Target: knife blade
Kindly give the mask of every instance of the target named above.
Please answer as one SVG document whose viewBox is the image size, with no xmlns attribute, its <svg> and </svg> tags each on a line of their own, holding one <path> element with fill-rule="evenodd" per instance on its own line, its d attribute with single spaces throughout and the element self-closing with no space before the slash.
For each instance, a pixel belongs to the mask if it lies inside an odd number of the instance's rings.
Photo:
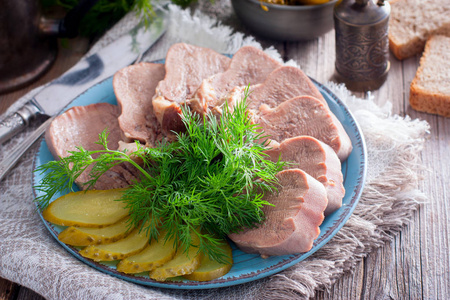
<svg viewBox="0 0 450 300">
<path fill-rule="evenodd" d="M 0 123 L 0 145 L 5 142 L 28 126 L 38 115 L 44 115 L 50 117 L 56 116 L 71 102 L 79 95 L 90 87 L 113 75 L 118 70 L 133 63 L 139 56 L 147 50 L 163 35 L 167 28 L 168 22 L 165 11 L 161 9 L 155 9 L 155 14 L 149 26 L 145 26 L 142 22 L 124 35 L 97 52 L 81 60 L 74 66 L 37 93 L 34 97 L 15 113 L 10 116 Z"/>
</svg>

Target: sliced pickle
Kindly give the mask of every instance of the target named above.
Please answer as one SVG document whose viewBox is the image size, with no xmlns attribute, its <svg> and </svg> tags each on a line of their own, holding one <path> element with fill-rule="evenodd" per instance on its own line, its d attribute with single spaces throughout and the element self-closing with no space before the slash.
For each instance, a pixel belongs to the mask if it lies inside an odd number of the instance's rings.
<svg viewBox="0 0 450 300">
<path fill-rule="evenodd" d="M 191 246 L 186 253 L 183 249 L 179 249 L 176 253 L 173 259 L 149 273 L 149 277 L 157 281 L 164 281 L 169 278 L 189 274 L 195 271 L 199 267 L 202 254 L 198 251 L 199 247 Z M 192 234 L 192 245 L 199 245 L 199 239 L 196 234 Z"/>
<path fill-rule="evenodd" d="M 174 240 L 172 239 L 165 241 L 166 232 L 161 232 L 157 242 L 154 238 L 151 242 L 144 250 L 135 255 L 131 256 L 120 261 L 117 266 L 117 270 L 121 272 L 128 273 L 138 273 L 147 271 L 151 271 L 169 261 L 174 257 L 176 251 L 174 245 Z"/>
<path fill-rule="evenodd" d="M 232 250 L 228 242 L 224 240 L 220 247 L 226 254 L 227 258 L 227 263 L 220 263 L 216 261 L 211 259 L 208 255 L 203 255 L 201 260 L 200 265 L 193 273 L 185 275 L 183 277 L 190 280 L 201 281 L 209 281 L 223 276 L 229 272 L 231 268 L 233 263 L 232 254 Z"/>
<path fill-rule="evenodd" d="M 76 227 L 72 226 L 67 228 L 58 235 L 58 239 L 66 244 L 74 246 L 81 246 L 98 245 L 112 243 L 124 238 L 132 231 L 127 229 L 129 229 L 128 218 L 124 218 L 115 224 L 100 228 L 84 227 Z"/>
<path fill-rule="evenodd" d="M 128 215 L 128 211 L 125 207 L 125 203 L 117 200 L 121 198 L 125 189 L 113 189 L 109 190 L 100 190 L 84 191 L 69 193 L 53 201 L 43 212 L 43 217 L 48 221 L 55 224 L 65 226 L 98 227 L 103 227 L 116 223 Z"/>
<path fill-rule="evenodd" d="M 139 228 L 136 228 L 125 238 L 110 244 L 98 245 L 92 245 L 85 248 L 79 251 L 81 255 L 87 258 L 93 259 L 95 261 L 110 261 L 122 259 L 138 253 L 144 249 L 148 244 L 149 238 L 147 235 L 145 230 L 140 231 Z"/>
</svg>

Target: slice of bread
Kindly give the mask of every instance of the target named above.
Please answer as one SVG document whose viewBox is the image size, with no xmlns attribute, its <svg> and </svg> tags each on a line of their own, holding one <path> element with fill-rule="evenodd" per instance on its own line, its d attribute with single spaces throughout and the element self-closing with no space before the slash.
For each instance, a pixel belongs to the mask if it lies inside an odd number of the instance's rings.
<svg viewBox="0 0 450 300">
<path fill-rule="evenodd" d="M 450 36 L 450 0 L 390 0 L 391 10 L 389 22 L 389 46 L 394 55 L 400 60 L 416 55 L 421 53 L 428 38 L 432 35 L 438 34 Z"/>
<path fill-rule="evenodd" d="M 410 104 L 413 109 L 424 112 L 441 115 L 450 118 L 450 37 L 437 35 L 431 37 L 426 43 L 425 50 L 420 61 L 420 65 L 412 82 L 410 88 Z"/>
</svg>

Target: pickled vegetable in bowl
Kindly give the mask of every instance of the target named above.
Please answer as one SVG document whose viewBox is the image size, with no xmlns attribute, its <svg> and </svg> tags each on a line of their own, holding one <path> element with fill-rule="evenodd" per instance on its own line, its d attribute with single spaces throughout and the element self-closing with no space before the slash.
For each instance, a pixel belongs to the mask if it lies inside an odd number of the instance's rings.
<svg viewBox="0 0 450 300">
<path fill-rule="evenodd" d="M 268 3 L 269 4 L 288 5 L 313 5 L 322 4 L 333 1 L 331 0 L 260 0 L 260 2 Z"/>
<path fill-rule="evenodd" d="M 236 14 L 247 29 L 254 34 L 263 38 L 279 41 L 301 41 L 314 39 L 320 37 L 334 28 L 333 11 L 334 7 L 338 0 L 232 0 L 232 5 Z"/>
</svg>

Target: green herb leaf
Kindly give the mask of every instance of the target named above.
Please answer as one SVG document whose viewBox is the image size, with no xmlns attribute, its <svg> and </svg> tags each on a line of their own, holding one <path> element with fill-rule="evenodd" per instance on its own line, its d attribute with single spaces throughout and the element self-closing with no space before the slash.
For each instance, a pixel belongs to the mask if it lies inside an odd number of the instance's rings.
<svg viewBox="0 0 450 300">
<path fill-rule="evenodd" d="M 80 35 L 87 37 L 94 37 L 99 35 L 112 26 L 123 17 L 127 13 L 134 10 L 139 18 L 147 25 L 151 22 L 155 14 L 153 9 L 155 5 L 162 1 L 158 0 L 99 0 L 86 14 L 81 21 L 79 28 Z M 41 5 L 45 8 L 49 8 L 56 5 L 61 7 L 68 11 L 77 6 L 80 0 L 41 0 Z M 172 0 L 173 3 L 185 7 L 197 0 Z"/>
<path fill-rule="evenodd" d="M 167 239 L 174 237 L 179 242 L 182 250 L 186 252 L 191 244 L 191 232 L 197 234 L 200 240 L 199 250 L 210 256 L 214 260 L 223 262 L 227 259 L 217 245 L 228 234 L 240 231 L 245 227 L 252 228 L 264 220 L 262 206 L 271 204 L 263 200 L 264 193 L 276 191 L 277 180 L 275 176 L 283 167 L 285 163 L 269 161 L 263 152 L 266 148 L 263 134 L 258 125 L 252 123 L 247 112 L 246 98 L 231 109 L 226 104 L 220 118 L 211 114 L 200 116 L 189 111 L 187 107 L 182 108 L 182 120 L 186 128 L 185 132 L 177 134 L 177 140 L 172 143 L 163 143 L 155 148 L 140 148 L 130 154 L 108 148 L 106 131 L 99 135 L 99 142 L 105 149 L 98 151 L 90 151 L 80 148 L 58 162 L 53 162 L 40 166 L 37 171 L 48 172 L 41 184 L 36 188 L 47 193 L 35 199 L 44 208 L 56 192 L 64 187 L 68 187 L 89 165 L 94 164 L 91 174 L 92 179 L 85 184 L 92 186 L 103 173 L 113 166 L 123 162 L 129 162 L 139 169 L 142 175 L 140 180 L 127 189 L 121 201 L 125 202 L 130 214 L 131 226 L 138 226 L 145 223 L 150 225 L 142 229 L 147 231 L 151 238 L 157 238 L 159 229 L 167 230 Z M 136 156 L 144 161 L 142 166 L 132 160 L 131 156 Z M 65 186 L 59 183 L 69 180 Z M 101 154 L 96 158 L 92 157 Z"/>
</svg>

